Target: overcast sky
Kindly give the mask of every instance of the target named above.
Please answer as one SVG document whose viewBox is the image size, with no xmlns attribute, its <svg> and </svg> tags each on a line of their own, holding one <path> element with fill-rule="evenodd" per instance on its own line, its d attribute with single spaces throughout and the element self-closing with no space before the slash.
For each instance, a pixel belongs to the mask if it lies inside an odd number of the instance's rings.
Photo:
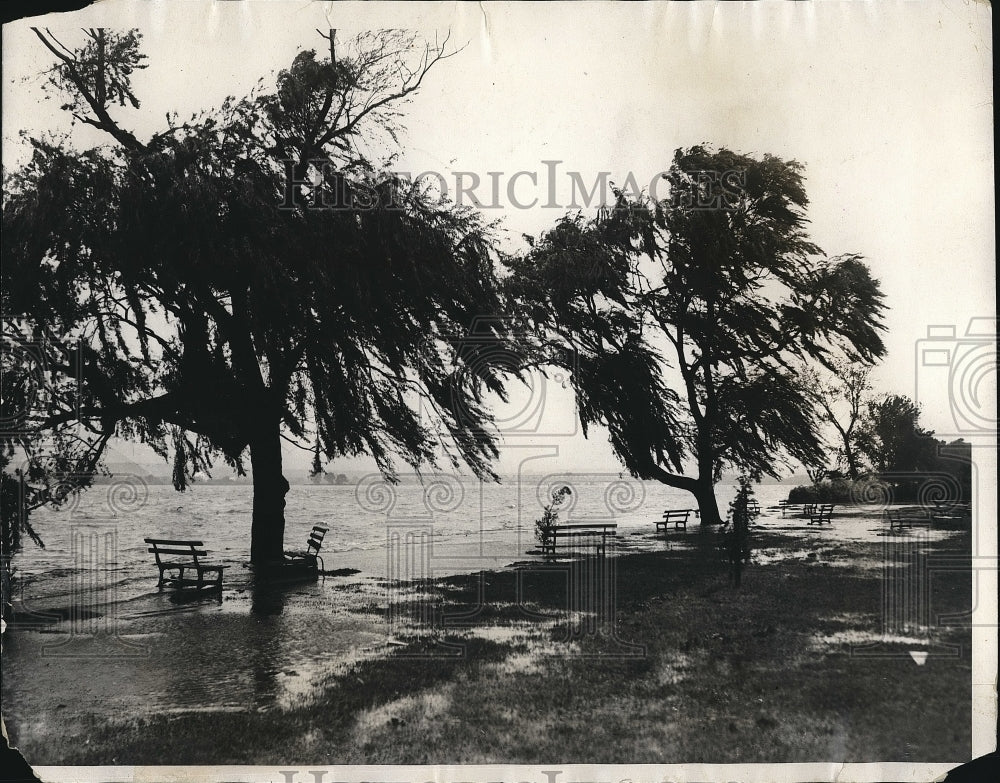
<svg viewBox="0 0 1000 783">
<path fill-rule="evenodd" d="M 603 171 L 622 184 L 630 172 L 642 186 L 668 165 L 674 148 L 705 142 L 752 154 L 770 153 L 805 164 L 812 238 L 830 255 L 854 251 L 866 257 L 888 298 L 888 356 L 877 372 L 877 389 L 916 396 L 924 405 L 924 424 L 946 436 L 982 422 L 983 406 L 995 405 L 995 369 L 988 371 L 975 341 L 961 340 L 972 317 L 994 317 L 992 89 L 990 11 L 987 3 L 935 3 L 583 4 L 329 4 L 298 2 L 154 3 L 104 2 L 84 12 L 52 16 L 44 21 L 65 43 L 79 41 L 79 26 L 141 27 L 150 67 L 133 80 L 143 108 L 117 115 L 141 136 L 162 127 L 164 112 L 211 108 L 228 94 L 244 95 L 261 78 L 289 64 L 298 49 L 324 47 L 314 28 L 336 27 L 342 37 L 360 29 L 391 26 L 419 29 L 429 38 L 451 29 L 452 40 L 467 46 L 459 55 L 435 67 L 408 109 L 399 170 L 441 172 L 452 185 L 456 171 L 499 177 L 502 208 L 486 211 L 504 222 L 509 247 L 517 247 L 522 232 L 537 234 L 565 212 L 573 171 L 589 186 Z M 24 159 L 17 131 L 68 128 L 56 101 L 42 101 L 38 76 L 51 58 L 23 21 L 4 27 L 3 134 L 5 167 Z M 514 470 L 521 445 L 557 445 L 561 470 L 618 469 L 601 432 L 590 439 L 511 437 L 500 470 Z M 917 367 L 919 342 L 931 326 L 956 327 L 959 347 L 950 360 L 971 352 L 959 407 L 968 414 L 964 426 L 954 420 L 948 367 Z M 547 384 L 540 429 L 549 434 L 573 432 L 572 398 L 557 382 Z M 522 204 L 538 198 L 535 208 L 517 210 L 506 195 L 510 178 L 517 171 L 536 172 L 538 187 L 523 175 L 513 191 Z M 542 399 L 518 392 L 507 417 Z M 551 180 L 559 207 L 545 208 Z M 292 465 L 305 467 L 309 458 L 288 453 Z M 364 465 L 345 461 L 333 467 L 358 470 Z M 488 204 L 491 190 L 485 184 L 477 191 Z M 74 130 L 81 145 L 97 141 Z"/>
</svg>

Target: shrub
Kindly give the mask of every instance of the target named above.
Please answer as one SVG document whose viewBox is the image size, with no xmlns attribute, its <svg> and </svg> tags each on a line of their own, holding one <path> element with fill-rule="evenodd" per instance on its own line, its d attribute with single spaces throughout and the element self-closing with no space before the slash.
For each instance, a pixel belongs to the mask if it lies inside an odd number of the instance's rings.
<svg viewBox="0 0 1000 783">
<path fill-rule="evenodd" d="M 859 503 L 868 498 L 873 502 L 882 502 L 886 500 L 893 502 L 917 502 L 920 498 L 920 487 L 926 478 L 918 476 L 911 480 L 888 482 L 882 481 L 875 477 L 868 477 L 852 481 L 845 478 L 828 479 L 812 485 L 800 485 L 792 489 L 788 496 L 788 503 Z"/>
<path fill-rule="evenodd" d="M 543 510 L 543 516 L 535 522 L 535 534 L 537 541 L 541 544 L 545 543 L 548 537 L 550 528 L 558 522 L 558 508 L 572 492 L 571 488 L 566 485 L 552 492 L 551 503 L 545 506 Z"/>
</svg>

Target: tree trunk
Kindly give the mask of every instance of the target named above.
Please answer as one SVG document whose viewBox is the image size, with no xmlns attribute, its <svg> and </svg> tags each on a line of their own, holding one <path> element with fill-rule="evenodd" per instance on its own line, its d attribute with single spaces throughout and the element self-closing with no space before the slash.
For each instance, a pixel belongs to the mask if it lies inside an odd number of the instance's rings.
<svg viewBox="0 0 1000 783">
<path fill-rule="evenodd" d="M 718 508 L 713 477 L 715 470 L 714 450 L 706 425 L 699 429 L 697 441 L 697 452 L 698 474 L 695 480 L 695 487 L 693 491 L 698 503 L 702 525 L 722 525 L 722 520 Z"/>
<path fill-rule="evenodd" d="M 285 496 L 290 486 L 282 473 L 282 458 L 280 444 L 279 423 L 276 421 L 262 427 L 250 442 L 251 464 L 253 476 L 253 504 L 251 538 L 251 562 L 255 567 L 280 562 L 283 558 Z"/>
<path fill-rule="evenodd" d="M 844 449 L 845 453 L 845 459 L 848 464 L 848 477 L 852 480 L 858 480 L 860 472 L 857 463 L 857 457 L 849 442 L 849 437 L 845 436 L 845 445 Z"/>
<path fill-rule="evenodd" d="M 645 466 L 646 472 L 645 477 L 653 479 L 672 487 L 692 493 L 697 500 L 701 523 L 708 525 L 722 525 L 714 490 L 714 485 L 710 478 L 704 479 L 706 475 L 711 476 L 711 472 L 707 473 L 702 472 L 697 479 L 672 474 L 657 465 L 651 463 Z"/>
<path fill-rule="evenodd" d="M 712 482 L 699 479 L 694 493 L 697 500 L 700 513 L 701 525 L 722 525 L 722 519 L 719 512 L 718 505 Z"/>
</svg>

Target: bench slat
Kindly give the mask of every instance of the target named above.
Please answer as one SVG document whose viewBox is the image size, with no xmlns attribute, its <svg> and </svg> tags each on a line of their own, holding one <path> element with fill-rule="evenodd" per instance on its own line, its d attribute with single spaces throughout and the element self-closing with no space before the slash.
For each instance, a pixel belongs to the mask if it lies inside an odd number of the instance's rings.
<svg viewBox="0 0 1000 783">
<path fill-rule="evenodd" d="M 606 531 L 602 530 L 554 530 L 549 533 L 550 536 L 554 536 L 557 538 L 565 538 L 569 536 L 604 536 L 608 535 Z"/>
</svg>

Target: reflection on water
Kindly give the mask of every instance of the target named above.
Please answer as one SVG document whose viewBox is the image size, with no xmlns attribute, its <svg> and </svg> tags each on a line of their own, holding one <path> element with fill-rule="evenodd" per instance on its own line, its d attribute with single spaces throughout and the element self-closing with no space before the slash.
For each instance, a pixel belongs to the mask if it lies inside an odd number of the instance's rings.
<svg viewBox="0 0 1000 783">
<path fill-rule="evenodd" d="M 218 589 L 171 589 L 166 594 L 170 602 L 176 605 L 183 605 L 205 603 L 210 603 L 221 604 L 223 597 L 222 591 Z"/>
<path fill-rule="evenodd" d="M 278 615 L 282 613 L 287 599 L 287 590 L 279 586 L 253 582 L 250 587 L 251 605 L 250 611 L 253 615 L 262 616 Z"/>
</svg>

